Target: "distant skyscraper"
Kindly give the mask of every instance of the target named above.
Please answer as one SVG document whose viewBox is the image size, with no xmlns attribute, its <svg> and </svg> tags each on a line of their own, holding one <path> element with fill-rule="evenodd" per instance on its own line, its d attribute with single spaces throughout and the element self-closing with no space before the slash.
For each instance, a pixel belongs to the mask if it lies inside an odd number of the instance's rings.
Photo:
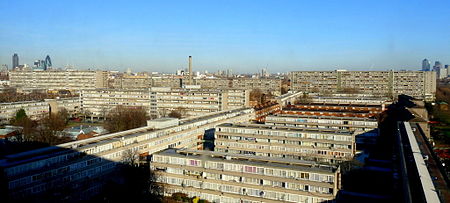
<svg viewBox="0 0 450 203">
<path fill-rule="evenodd" d="M 438 71 L 441 67 L 442 69 L 442 64 L 438 61 L 436 61 L 434 66 L 433 67 L 433 71 Z"/>
<path fill-rule="evenodd" d="M 37 60 L 34 62 L 34 66 L 33 69 L 38 70 L 46 70 L 46 62 L 43 60 Z"/>
<path fill-rule="evenodd" d="M 44 66 L 44 70 L 48 70 L 47 69 L 52 67 L 52 63 L 50 58 L 48 54 L 45 59 Z"/>
<path fill-rule="evenodd" d="M 19 58 L 17 53 L 14 53 L 13 57 L 12 58 L 12 69 L 13 69 L 19 66 Z"/>
<path fill-rule="evenodd" d="M 446 68 L 438 61 L 436 61 L 434 66 L 433 67 L 433 71 L 435 71 L 437 75 L 437 78 L 440 79 L 446 78 L 448 76 L 448 72 Z"/>
<path fill-rule="evenodd" d="M 227 77 L 232 77 L 233 75 L 232 69 L 227 69 Z"/>
<path fill-rule="evenodd" d="M 422 71 L 430 71 L 430 66 L 431 66 L 429 61 L 426 59 L 425 58 L 422 62 Z"/>
<path fill-rule="evenodd" d="M 267 70 L 267 68 L 263 68 L 261 71 L 261 77 L 269 77 L 270 75 Z"/>
</svg>

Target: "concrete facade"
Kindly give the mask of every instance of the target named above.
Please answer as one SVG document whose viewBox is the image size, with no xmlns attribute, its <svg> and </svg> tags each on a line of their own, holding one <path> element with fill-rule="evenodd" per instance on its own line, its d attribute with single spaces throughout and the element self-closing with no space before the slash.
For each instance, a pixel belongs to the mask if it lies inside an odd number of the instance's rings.
<svg viewBox="0 0 450 203">
<path fill-rule="evenodd" d="M 430 101 L 435 99 L 436 85 L 436 73 L 431 71 L 296 71 L 294 72 L 290 72 L 289 76 L 291 80 L 291 89 L 295 91 L 312 92 L 324 92 L 328 93 L 356 91 L 356 92 L 381 96 L 395 97 L 401 94 L 405 94 L 416 98 Z"/>
<path fill-rule="evenodd" d="M 177 150 L 169 149 L 153 155 L 151 166 L 161 177 L 159 181 L 167 185 L 166 195 L 178 192 L 186 193 L 190 196 L 198 196 L 211 202 L 307 202 L 316 203 L 334 199 L 335 195 L 340 187 L 340 170 L 335 167 L 315 165 L 315 163 L 296 160 L 261 157 L 207 151 L 189 150 Z"/>
<path fill-rule="evenodd" d="M 51 90 L 61 90 L 61 89 L 74 91 L 76 92 L 82 89 L 106 88 L 108 84 L 108 71 L 80 71 L 76 70 L 72 71 L 49 71 L 13 71 L 9 72 L 10 82 L 12 87 L 18 87 L 39 88 Z"/>
</svg>

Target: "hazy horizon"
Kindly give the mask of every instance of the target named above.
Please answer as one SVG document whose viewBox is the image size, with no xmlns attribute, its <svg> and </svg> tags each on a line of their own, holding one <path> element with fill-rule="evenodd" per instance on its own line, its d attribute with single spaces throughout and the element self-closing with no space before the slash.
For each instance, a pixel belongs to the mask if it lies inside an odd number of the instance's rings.
<svg viewBox="0 0 450 203">
<path fill-rule="evenodd" d="M 210 71 L 231 69 L 238 73 L 253 73 L 267 67 L 269 73 L 306 70 L 334 70 L 338 69 L 355 70 L 417 70 L 421 68 L 421 61 L 426 57 L 433 65 L 438 59 L 443 64 L 450 64 L 450 1 L 377 1 L 371 2 L 361 1 L 329 2 L 291 1 L 172 1 L 168 2 L 154 1 L 70 1 L 66 2 L 54 1 L 6 1 L 0 2 L 0 10 L 4 16 L 0 20 L 0 25 L 5 29 L 0 29 L 0 64 L 6 64 L 11 68 L 12 54 L 18 53 L 21 64 L 31 64 L 38 59 L 44 59 L 47 54 L 52 58 L 53 66 L 57 68 L 72 65 L 79 69 L 100 69 L 124 71 L 129 67 L 135 72 L 145 71 L 152 72 L 174 72 L 178 69 L 186 68 L 189 55 L 193 56 L 194 71 Z"/>
</svg>

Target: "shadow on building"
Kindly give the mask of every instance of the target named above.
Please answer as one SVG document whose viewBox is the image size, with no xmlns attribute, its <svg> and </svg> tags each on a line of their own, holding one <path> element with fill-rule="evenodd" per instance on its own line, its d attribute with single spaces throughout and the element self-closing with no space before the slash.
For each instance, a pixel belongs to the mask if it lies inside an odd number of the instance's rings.
<svg viewBox="0 0 450 203">
<path fill-rule="evenodd" d="M 144 157 L 140 158 L 132 154 L 123 153 L 123 157 L 120 162 L 111 161 L 102 157 L 91 155 L 71 149 L 53 146 L 49 146 L 42 148 L 13 154 L 9 154 L 4 150 L 0 162 L 0 168 L 1 172 L 0 181 L 0 196 L 1 202 L 80 202 L 84 201 L 89 202 L 93 201 L 100 202 L 123 202 L 127 201 L 132 202 L 157 202 L 161 200 L 162 187 L 155 183 L 157 176 L 150 170 L 149 166 L 148 157 Z M 43 143 L 33 143 L 34 147 L 38 145 L 43 146 Z M 21 146 L 21 144 L 15 142 L 14 147 Z M 28 145 L 31 143 L 23 143 L 23 145 Z"/>
<path fill-rule="evenodd" d="M 355 165 L 349 166 L 347 171 L 343 171 L 342 184 L 342 189 L 338 194 L 336 198 L 336 202 L 364 202 L 369 203 L 374 202 L 405 202 L 405 196 L 402 186 L 402 178 L 399 173 L 399 155 L 397 149 L 399 145 L 398 141 L 395 135 L 398 129 L 397 123 L 400 121 L 408 121 L 415 117 L 406 109 L 416 106 L 412 100 L 414 98 L 404 95 L 400 95 L 398 101 L 388 106 L 386 111 L 380 114 L 378 119 L 379 133 L 375 140 L 371 140 L 372 146 L 366 148 L 368 154 L 364 159 L 363 165 Z"/>
</svg>

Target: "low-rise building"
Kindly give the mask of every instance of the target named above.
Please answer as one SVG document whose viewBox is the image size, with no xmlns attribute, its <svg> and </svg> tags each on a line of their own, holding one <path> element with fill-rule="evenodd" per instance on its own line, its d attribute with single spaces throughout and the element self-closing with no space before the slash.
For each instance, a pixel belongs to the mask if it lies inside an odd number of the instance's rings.
<svg viewBox="0 0 450 203">
<path fill-rule="evenodd" d="M 24 109 L 28 117 L 33 120 L 39 119 L 49 114 L 50 110 L 48 102 L 44 101 L 24 101 L 22 102 L 0 103 L 0 119 L 4 122 L 8 122 L 13 119 L 15 118 L 16 114 L 20 109 Z"/>
<path fill-rule="evenodd" d="M 337 167 L 321 165 L 311 162 L 289 159 L 283 159 L 268 157 L 243 155 L 209 151 L 168 149 L 153 155 L 151 166 L 160 176 L 159 181 L 166 186 L 165 194 L 168 195 L 179 192 L 192 196 L 196 196 L 211 202 L 322 202 L 333 200 L 341 186 L 340 179 L 340 171 Z"/>
<path fill-rule="evenodd" d="M 43 100 L 24 101 L 20 102 L 0 103 L 0 120 L 3 120 L 3 122 L 7 122 L 14 118 L 16 114 L 20 109 L 24 109 L 27 115 L 30 119 L 34 120 L 42 118 L 46 116 L 50 113 L 57 113 L 61 108 L 65 108 L 68 112 L 68 113 L 72 115 L 78 112 L 80 105 L 80 101 L 78 97 L 66 97 L 68 98 L 47 99 Z"/>
<path fill-rule="evenodd" d="M 72 140 L 76 140 L 78 136 L 82 134 L 86 135 L 92 133 L 93 137 L 94 135 L 96 136 L 101 135 L 107 133 L 107 130 L 105 129 L 101 126 L 92 126 L 78 125 L 80 126 L 76 126 L 69 128 L 63 130 L 63 135 L 70 137 Z"/>
</svg>

